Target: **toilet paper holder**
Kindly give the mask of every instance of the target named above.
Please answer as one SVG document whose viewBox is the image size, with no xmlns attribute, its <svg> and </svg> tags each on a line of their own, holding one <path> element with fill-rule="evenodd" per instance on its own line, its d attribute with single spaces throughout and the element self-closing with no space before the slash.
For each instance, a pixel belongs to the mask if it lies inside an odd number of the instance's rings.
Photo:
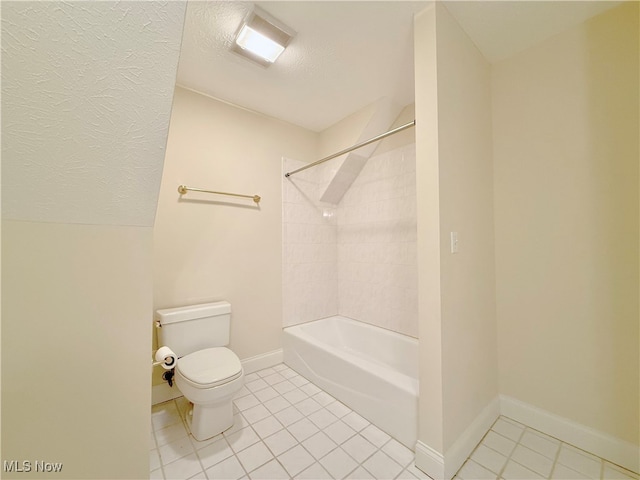
<svg viewBox="0 0 640 480">
<path fill-rule="evenodd" d="M 162 360 L 164 361 L 153 361 L 152 363 L 152 367 L 154 367 L 162 365 L 166 365 L 171 368 L 174 368 L 175 364 L 175 362 L 174 362 L 170 364 L 167 363 L 166 360 Z M 164 367 L 163 367 L 163 368 L 167 369 Z"/>
<path fill-rule="evenodd" d="M 166 362 L 163 360 L 161 361 L 155 361 L 152 363 L 152 367 L 156 367 Z M 162 328 L 162 326 L 159 320 L 155 320 L 154 323 L 155 328 Z M 154 354 L 155 356 L 155 353 Z"/>
<path fill-rule="evenodd" d="M 158 366 L 162 366 L 165 370 L 169 370 L 174 368 L 177 362 L 177 355 L 169 348 L 165 346 L 161 346 L 155 353 L 153 358 L 152 367 Z"/>
</svg>

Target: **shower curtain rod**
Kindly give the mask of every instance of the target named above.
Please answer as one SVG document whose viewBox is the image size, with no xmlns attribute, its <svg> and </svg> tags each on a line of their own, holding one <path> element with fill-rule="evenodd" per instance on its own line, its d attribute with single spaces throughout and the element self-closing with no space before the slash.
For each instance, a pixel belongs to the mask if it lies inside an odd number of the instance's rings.
<svg viewBox="0 0 640 480">
<path fill-rule="evenodd" d="M 285 174 L 286 179 L 292 175 L 330 160 L 365 146 L 377 141 L 414 126 L 416 122 L 415 120 L 384 133 L 336 153 L 297 169 Z"/>
</svg>

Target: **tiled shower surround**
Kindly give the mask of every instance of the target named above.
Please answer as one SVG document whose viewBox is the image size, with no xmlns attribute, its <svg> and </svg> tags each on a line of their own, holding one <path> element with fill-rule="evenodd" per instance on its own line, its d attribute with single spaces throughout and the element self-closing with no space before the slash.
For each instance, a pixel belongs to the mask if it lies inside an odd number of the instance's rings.
<svg viewBox="0 0 640 480">
<path fill-rule="evenodd" d="M 339 314 L 417 338 L 417 269 L 416 222 L 415 143 L 371 157 L 337 206 L 319 201 L 323 187 L 334 172 L 326 163 L 283 180 L 284 303 L 284 325 L 287 326 Z M 301 161 L 284 160 L 284 170 L 289 171 L 304 165 Z"/>
<path fill-rule="evenodd" d="M 339 314 L 414 337 L 418 337 L 417 297 L 416 197 L 415 148 L 413 144 L 370 158 L 357 178 L 341 200 L 337 211 L 338 233 L 337 245 L 338 253 Z"/>
<path fill-rule="evenodd" d="M 301 172 L 289 178 L 284 178 L 283 182 L 283 326 L 289 326 L 338 314 L 337 251 L 337 224 L 335 214 L 335 206 L 318 201 L 320 193 L 319 178 L 327 168 L 325 164 L 318 167 Z M 302 162 L 285 159 L 283 163 L 284 172 L 306 165 Z"/>
</svg>

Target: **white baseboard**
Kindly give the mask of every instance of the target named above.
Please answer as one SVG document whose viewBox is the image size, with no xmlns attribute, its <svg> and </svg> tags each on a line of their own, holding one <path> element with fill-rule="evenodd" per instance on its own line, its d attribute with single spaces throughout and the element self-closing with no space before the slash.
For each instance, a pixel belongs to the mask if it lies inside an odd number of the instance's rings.
<svg viewBox="0 0 640 480">
<path fill-rule="evenodd" d="M 445 477 L 445 468 L 443 455 L 422 442 L 418 440 L 415 447 L 415 466 L 426 474 L 431 478 L 435 480 L 443 480 Z"/>
<path fill-rule="evenodd" d="M 456 440 L 450 448 L 445 453 L 444 473 L 446 478 L 449 479 L 453 477 L 464 463 L 487 432 L 500 415 L 500 397 L 495 397 L 480 413 L 474 420 Z"/>
<path fill-rule="evenodd" d="M 283 349 L 279 349 L 273 351 L 251 357 L 241 361 L 245 374 L 249 374 L 266 368 L 272 367 L 283 362 Z"/>
<path fill-rule="evenodd" d="M 152 385 L 152 405 L 154 405 L 168 401 L 172 400 L 181 396 L 182 394 L 175 384 L 171 387 L 165 382 L 161 383 L 163 384 Z"/>
<path fill-rule="evenodd" d="M 634 472 L 640 472 L 640 448 L 636 445 L 539 408 L 508 396 L 500 395 L 500 413 L 503 415 L 579 448 L 603 458 Z"/>
<path fill-rule="evenodd" d="M 457 439 L 444 455 L 420 441 L 416 442 L 415 453 L 415 463 L 418 468 L 434 479 L 451 479 L 457 472 L 499 416 L 500 412 L 500 398 L 496 397 L 488 404 Z"/>
<path fill-rule="evenodd" d="M 591 453 L 634 472 L 640 471 L 640 450 L 638 446 L 531 405 L 508 396 L 501 395 L 493 400 L 476 418 L 447 451 L 444 456 L 419 440 L 415 445 L 415 463 L 418 468 L 434 479 L 451 479 L 456 473 L 498 417 L 500 415 L 513 419 L 527 426 Z"/>
<path fill-rule="evenodd" d="M 245 374 L 249 374 L 259 370 L 274 366 L 283 362 L 283 353 L 282 348 L 274 351 L 269 352 L 245 359 L 241 361 Z M 152 386 L 152 405 L 162 403 L 182 396 L 182 394 L 176 386 L 170 387 L 165 381 L 161 384 Z"/>
</svg>

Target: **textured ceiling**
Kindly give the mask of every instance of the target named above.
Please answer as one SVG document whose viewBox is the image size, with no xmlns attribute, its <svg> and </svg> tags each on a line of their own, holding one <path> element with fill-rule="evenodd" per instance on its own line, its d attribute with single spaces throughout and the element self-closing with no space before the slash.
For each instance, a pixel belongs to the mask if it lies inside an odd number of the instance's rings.
<svg viewBox="0 0 640 480">
<path fill-rule="evenodd" d="M 388 97 L 402 106 L 414 101 L 413 68 L 413 15 L 425 7 L 423 2 L 267 2 L 259 2 L 259 6 L 297 32 L 291 43 L 275 64 L 265 69 L 229 51 L 236 29 L 254 4 L 243 2 L 188 2 L 187 13 L 177 83 L 182 86 L 279 118 L 315 131 L 320 131 L 348 115 L 382 97 Z"/>
<path fill-rule="evenodd" d="M 402 106 L 414 102 L 413 63 L 413 15 L 427 7 L 431 2 L 377 1 L 372 2 L 312 1 L 258 2 L 259 6 L 295 30 L 297 34 L 287 49 L 274 65 L 265 69 L 229 51 L 236 29 L 254 4 L 247 2 L 192 2 L 188 6 L 177 83 L 183 86 L 255 111 L 263 113 L 315 131 L 320 131 L 382 97 L 386 97 Z M 446 6 L 489 61 L 494 62 L 508 57 L 621 3 L 616 1 L 495 1 L 478 0 L 446 2 Z"/>
<path fill-rule="evenodd" d="M 66 223 L 153 226 L 162 170 L 185 8 L 182 2 L 2 2 L 2 215 L 5 219 Z"/>
</svg>

